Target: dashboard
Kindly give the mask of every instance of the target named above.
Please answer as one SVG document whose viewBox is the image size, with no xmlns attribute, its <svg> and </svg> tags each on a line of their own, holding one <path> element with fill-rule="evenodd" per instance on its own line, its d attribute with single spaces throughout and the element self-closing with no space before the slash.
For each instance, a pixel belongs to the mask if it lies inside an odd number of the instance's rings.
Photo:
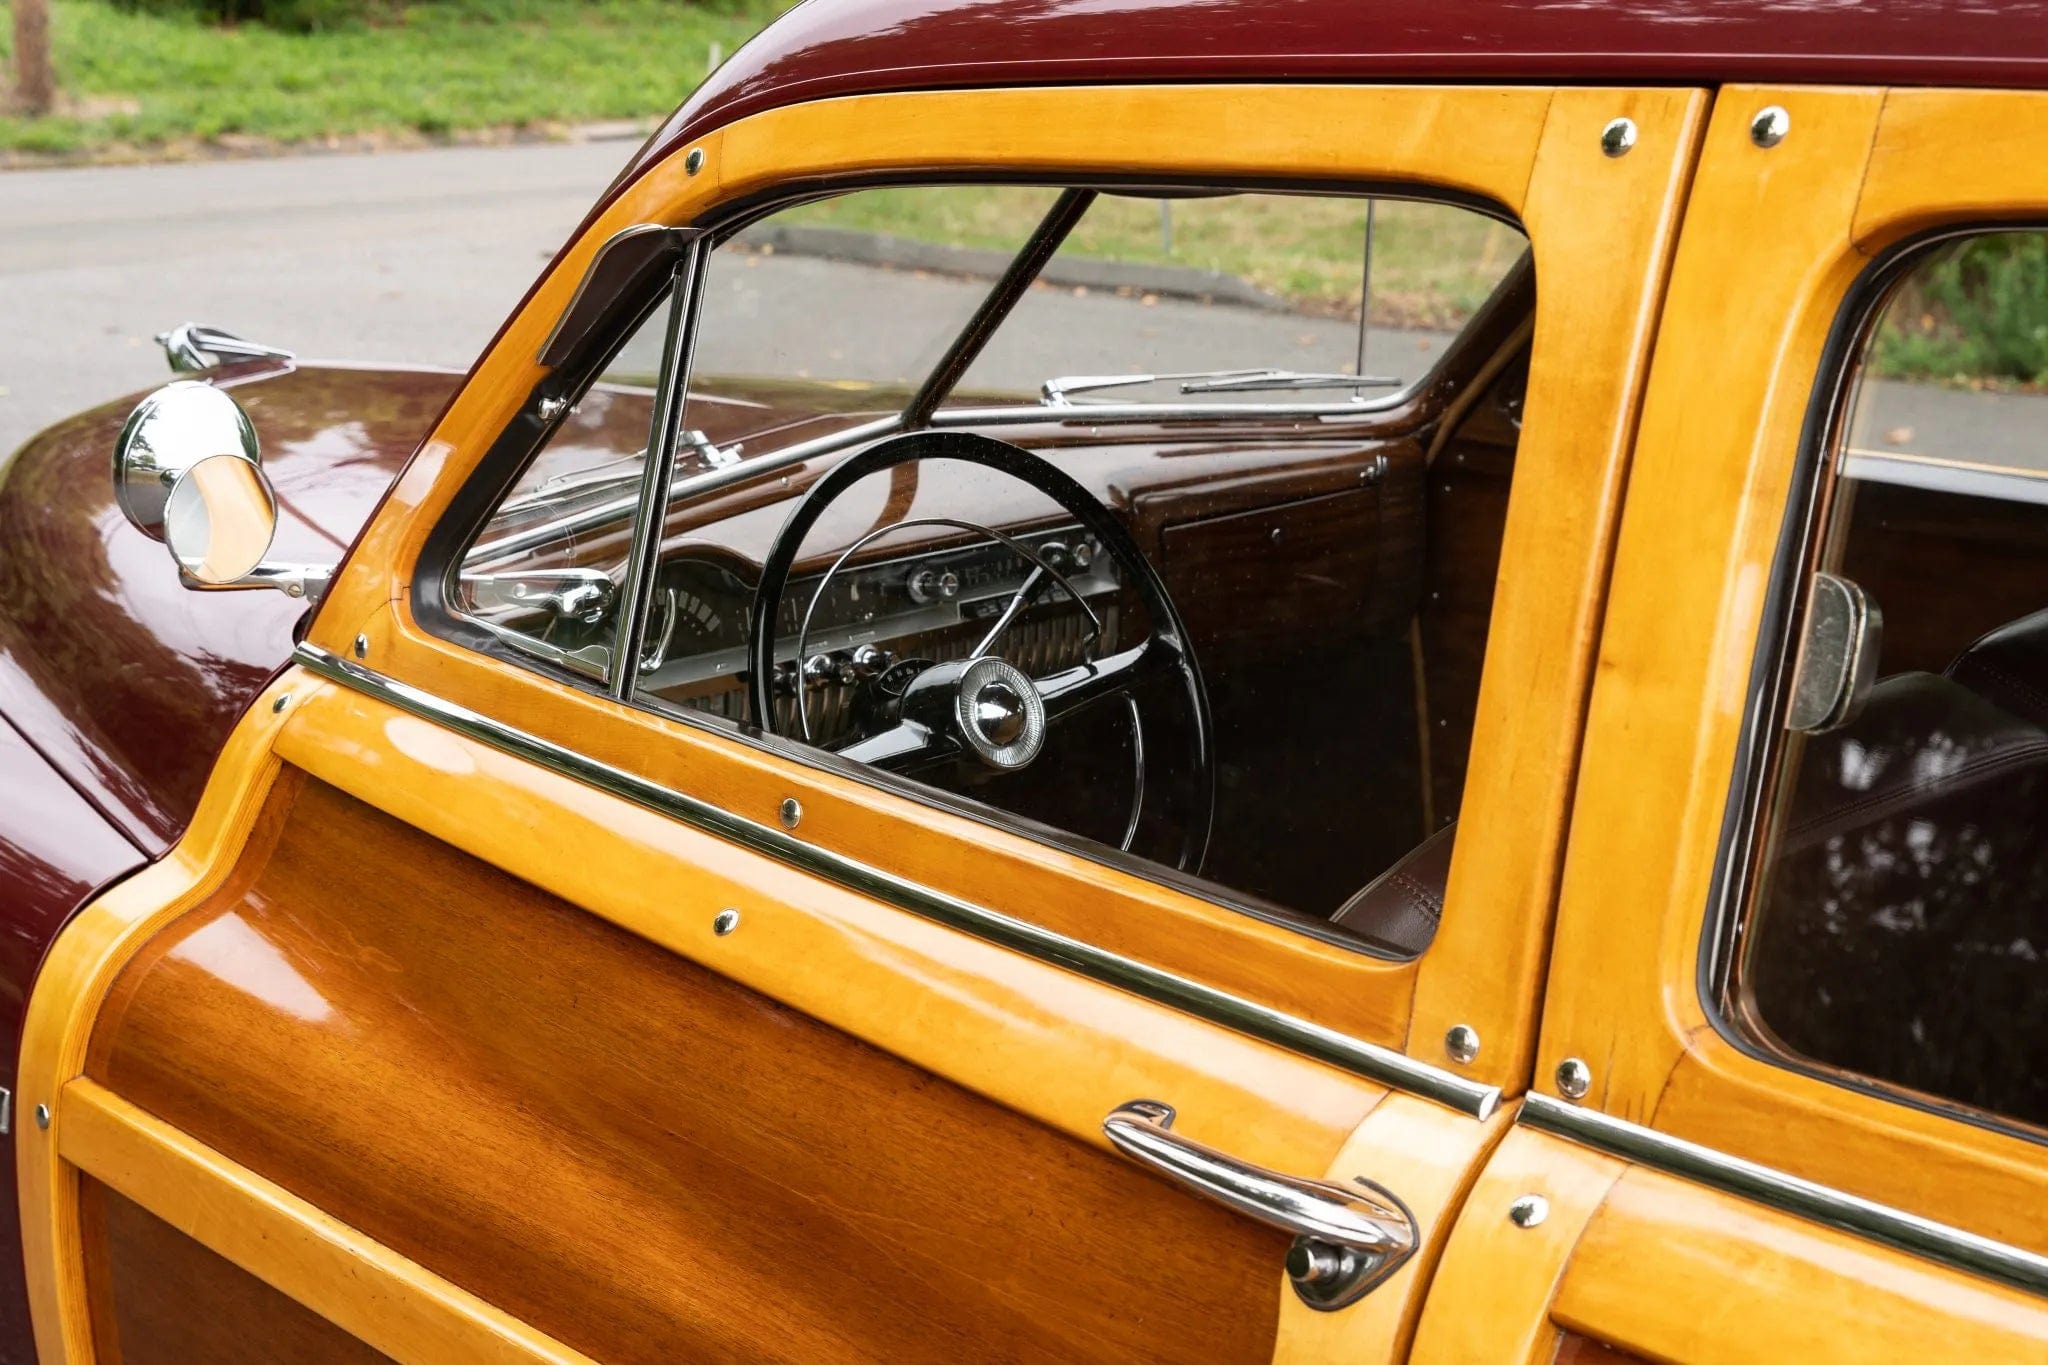
<svg viewBox="0 0 2048 1365">
<path fill-rule="evenodd" d="M 1030 592 L 1005 625 L 995 652 L 1035 677 L 1115 649 L 1122 596 L 1117 566 L 1092 535 L 1068 525 L 1010 535 L 1031 557 L 994 539 L 859 562 L 831 572 L 793 578 L 778 608 L 774 694 L 777 733 L 799 735 L 798 688 L 813 743 L 830 743 L 851 734 L 865 704 L 896 697 L 923 666 L 966 656 L 985 639 L 1028 585 Z M 746 625 L 754 591 L 727 563 L 684 549 L 665 560 L 658 580 L 641 685 L 667 702 L 737 721 L 748 721 Z M 1033 556 L 1059 575 L 1039 573 Z"/>
</svg>

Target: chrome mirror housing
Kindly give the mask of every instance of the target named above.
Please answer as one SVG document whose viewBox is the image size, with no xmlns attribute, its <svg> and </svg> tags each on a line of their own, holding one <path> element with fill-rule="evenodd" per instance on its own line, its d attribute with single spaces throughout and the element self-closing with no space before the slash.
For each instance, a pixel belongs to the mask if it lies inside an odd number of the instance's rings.
<svg viewBox="0 0 2048 1365">
<path fill-rule="evenodd" d="M 274 564 L 265 560 L 279 523 L 275 496 L 261 467 L 257 435 L 245 412 L 228 393 L 205 382 L 188 380 L 171 383 L 146 397 L 125 422 L 114 447 L 113 476 L 117 504 L 129 521 L 146 535 L 167 545 L 185 586 L 202 590 L 273 587 L 295 597 L 319 593 L 331 575 L 330 567 Z"/>
</svg>

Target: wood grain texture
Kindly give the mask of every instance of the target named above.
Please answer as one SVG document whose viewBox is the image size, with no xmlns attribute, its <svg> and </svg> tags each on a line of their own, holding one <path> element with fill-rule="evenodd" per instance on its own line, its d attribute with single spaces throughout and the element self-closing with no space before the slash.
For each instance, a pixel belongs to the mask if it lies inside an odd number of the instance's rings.
<svg viewBox="0 0 2048 1365">
<path fill-rule="evenodd" d="M 65 1086 L 57 1106 L 66 1162 L 154 1215 L 401 1365 L 439 1365 L 452 1360 L 474 1365 L 592 1365 L 587 1358 L 329 1216 L 321 1210 L 92 1082 L 81 1077 Z M 106 1305 L 102 1285 L 95 1303 Z"/>
<path fill-rule="evenodd" d="M 1551 1365 L 1559 1334 L 1551 1319 L 1552 1302 L 1561 1273 L 1583 1231 L 1626 1166 L 1622 1162 L 1527 1128 L 1517 1127 L 1499 1144 L 1456 1214 L 1456 1223 L 1433 1279 L 1410 1359 L 1413 1365 L 1461 1365 L 1482 1361 L 1494 1365 Z M 1548 1200 L 1548 1217 L 1534 1227 L 1522 1228 L 1507 1217 L 1516 1198 L 1534 1193 Z"/>
<path fill-rule="evenodd" d="M 88 1278 L 94 1285 L 96 1358 L 104 1365 L 372 1365 L 390 1359 L 95 1180 L 82 1181 L 80 1200 L 88 1257 Z"/>
<path fill-rule="evenodd" d="M 1537 1071 L 1544 1084 L 1563 1057 L 1582 1056 L 1593 1068 L 1592 1103 L 1606 1112 L 1973 1232 L 2048 1252 L 2048 1233 L 2030 1213 L 2048 1192 L 2039 1144 L 1792 1072 L 1736 1050 L 1707 1021 L 1696 973 L 1764 599 L 1780 536 L 1805 414 L 1829 329 L 1853 280 L 1869 263 L 1862 249 L 1899 225 L 1960 210 L 1979 165 L 1951 186 L 1947 144 L 1937 138 L 1914 151 L 1900 135 L 1948 104 L 1944 119 L 1997 121 L 2006 97 L 1966 93 L 1739 89 L 1718 100 L 1674 271 L 1633 474 L 1583 761 Z M 1770 102 L 1785 105 L 1802 133 L 1764 155 L 1748 138 L 1747 113 Z M 2009 165 L 2014 203 L 2041 192 L 2031 162 Z M 1780 228 L 1760 238 L 1752 226 L 1764 220 Z M 1920 633 L 1911 648 L 1937 648 Z"/>
<path fill-rule="evenodd" d="M 1642 1358 L 1591 1338 L 1574 1333 L 1564 1333 L 1559 1340 L 1553 1360 L 1554 1365 L 1646 1365 Z"/>
<path fill-rule="evenodd" d="M 24 1020 L 15 1110 L 24 1117 L 45 1104 L 54 1114 L 50 1126 L 18 1123 L 15 1150 L 24 1261 L 38 1360 L 44 1365 L 69 1365 L 91 1359 L 91 1332 L 78 1221 L 76 1170 L 58 1154 L 67 1123 L 59 1095 L 67 1082 L 81 1073 L 95 1016 L 120 967 L 153 932 L 231 883 L 245 845 L 272 837 L 260 818 L 280 769 L 270 745 L 294 697 L 289 687 L 274 684 L 250 708 L 229 738 L 185 835 L 166 856 L 118 884 L 76 914 L 46 953 Z M 296 698 L 305 698 L 324 684 L 299 673 Z"/>
<path fill-rule="evenodd" d="M 1262 87 L 964 91 L 867 97 L 786 108 L 743 121 L 707 140 L 705 173 L 691 180 L 658 166 L 596 224 L 511 323 L 372 524 L 312 629 L 315 642 L 342 652 L 359 632 L 369 640 L 371 665 L 422 688 L 750 818 L 769 822 L 785 796 L 803 803 L 805 838 L 895 873 L 1341 1031 L 1443 1064 L 1442 1033 L 1454 1022 L 1475 1025 L 1488 1042 L 1470 1074 L 1514 1088 L 1526 1076 L 1542 953 L 1609 540 L 1655 301 L 1702 99 L 1690 91 L 1556 92 L 1539 88 Z M 885 165 L 892 175 L 1007 170 L 1052 178 L 1095 171 L 1429 185 L 1485 195 L 1531 223 L 1543 285 L 1529 408 L 1537 453 L 1529 492 L 1509 518 L 1506 581 L 1518 586 L 1495 610 L 1503 657 L 1482 697 L 1471 789 L 1481 792 L 1452 883 L 1451 929 L 1418 969 L 1324 943 L 1166 887 L 655 716 L 638 715 L 432 638 L 411 619 L 407 586 L 423 536 L 538 376 L 529 360 L 597 239 L 630 221 L 686 221 L 722 198 L 871 172 Z M 1600 156 L 1599 128 L 1619 111 L 1634 114 L 1646 133 L 1627 159 Z M 1417 977 L 1431 973 L 1430 1004 L 1410 1027 Z M 1486 127 L 1478 141 L 1454 130 Z"/>
<path fill-rule="evenodd" d="M 1277 1311 L 1272 1279 L 1286 1240 L 791 1011 L 490 868 L 329 788 L 310 782 L 298 794 L 274 851 L 250 887 L 183 918 L 133 961 L 110 996 L 87 1068 L 114 1091 L 396 1251 L 578 1349 L 607 1360 L 1082 1358 L 1265 1359 Z"/>
<path fill-rule="evenodd" d="M 2048 1357 L 2048 1302 L 1773 1212 L 1643 1168 L 1632 1168 L 1616 1183 L 1576 1247 L 1559 1286 L 1553 1316 L 1559 1325 L 1650 1358 L 1704 1365 L 1773 1360 L 1829 1365 L 1871 1361 L 2021 1361 Z"/>
<path fill-rule="evenodd" d="M 1513 1093 L 1527 1083 L 1582 736 L 1611 559 L 1662 292 L 1708 103 L 1697 90 L 1561 90 L 1554 98 L 1523 201 L 1523 217 L 1535 254 L 1537 303 L 1529 379 L 1460 813 L 1460 829 L 1437 938 L 1421 960 L 1405 1045 L 1410 1055 L 1445 1065 L 1444 1037 L 1454 1025 L 1473 1027 L 1482 1041 L 1478 1058 L 1458 1069 Z M 1626 158 L 1608 158 L 1598 150 L 1602 127 L 1621 114 L 1636 121 L 1640 140 Z"/>
<path fill-rule="evenodd" d="M 1857 204 L 1852 232 L 1859 249 L 1871 255 L 1909 236 L 1948 222 L 2038 219 L 2048 208 L 2048 181 L 2039 172 L 2042 150 L 2041 128 L 2048 117 L 2048 91 L 1892 90 L 1886 92 L 1884 112 L 1870 153 L 1869 174 Z"/>
</svg>

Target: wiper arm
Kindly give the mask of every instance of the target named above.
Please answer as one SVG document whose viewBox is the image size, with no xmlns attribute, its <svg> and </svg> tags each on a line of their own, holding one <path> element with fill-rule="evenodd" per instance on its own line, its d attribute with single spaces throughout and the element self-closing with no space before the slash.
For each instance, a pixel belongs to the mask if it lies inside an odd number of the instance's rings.
<svg viewBox="0 0 2048 1365">
<path fill-rule="evenodd" d="M 644 476 L 645 451 L 587 469 L 551 478 L 531 492 L 509 500 L 500 505 L 496 516 L 502 518 L 540 507 L 550 506 L 586 497 L 594 493 L 611 491 L 639 484 Z M 690 429 L 680 433 L 681 447 L 697 455 L 710 468 L 725 468 L 739 463 L 745 445 L 740 441 L 721 448 L 700 430 Z M 632 468 L 622 469 L 618 466 L 632 462 Z"/>
<path fill-rule="evenodd" d="M 1191 372 L 1057 377 L 1042 383 L 1041 399 L 1047 406 L 1071 406 L 1071 395 L 1109 389 L 1164 383 L 1178 383 L 1181 394 L 1248 392 L 1326 388 L 1353 389 L 1399 387 L 1403 381 L 1392 377 L 1294 371 L 1269 367 Z"/>
<path fill-rule="evenodd" d="M 1353 389 L 1399 387 L 1403 381 L 1391 376 L 1366 376 L 1321 372 L 1304 372 L 1275 369 L 1233 375 L 1191 379 L 1179 386 L 1182 393 L 1220 393 L 1310 389 Z"/>
</svg>

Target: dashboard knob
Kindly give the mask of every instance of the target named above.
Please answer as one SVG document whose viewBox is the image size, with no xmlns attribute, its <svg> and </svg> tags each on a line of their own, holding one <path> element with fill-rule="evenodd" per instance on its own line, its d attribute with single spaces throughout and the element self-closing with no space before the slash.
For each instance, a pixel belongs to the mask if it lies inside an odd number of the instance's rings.
<svg viewBox="0 0 2048 1365">
<path fill-rule="evenodd" d="M 831 656 L 822 653 L 813 655 L 803 663 L 802 675 L 807 688 L 816 689 L 835 679 L 838 673 L 838 666 Z"/>
<path fill-rule="evenodd" d="M 863 677 L 874 676 L 888 668 L 894 660 L 890 651 L 871 643 L 857 646 L 851 653 L 851 662 L 858 675 Z"/>
<path fill-rule="evenodd" d="M 1054 571 L 1065 572 L 1075 561 L 1069 547 L 1062 541 L 1048 541 L 1039 546 L 1039 553 L 1045 564 Z"/>
<path fill-rule="evenodd" d="M 1096 546 L 1092 540 L 1084 538 L 1076 541 L 1070 551 L 1072 562 L 1076 569 L 1084 571 L 1090 567 L 1096 558 Z"/>
<path fill-rule="evenodd" d="M 936 570 L 929 568 L 922 568 L 915 571 L 908 580 L 907 589 L 912 600 L 921 605 L 957 597 L 961 584 L 958 573 L 952 570 Z"/>
<path fill-rule="evenodd" d="M 793 696 L 796 689 L 797 667 L 793 660 L 776 663 L 772 680 L 772 687 L 775 695 L 784 697 Z"/>
</svg>

